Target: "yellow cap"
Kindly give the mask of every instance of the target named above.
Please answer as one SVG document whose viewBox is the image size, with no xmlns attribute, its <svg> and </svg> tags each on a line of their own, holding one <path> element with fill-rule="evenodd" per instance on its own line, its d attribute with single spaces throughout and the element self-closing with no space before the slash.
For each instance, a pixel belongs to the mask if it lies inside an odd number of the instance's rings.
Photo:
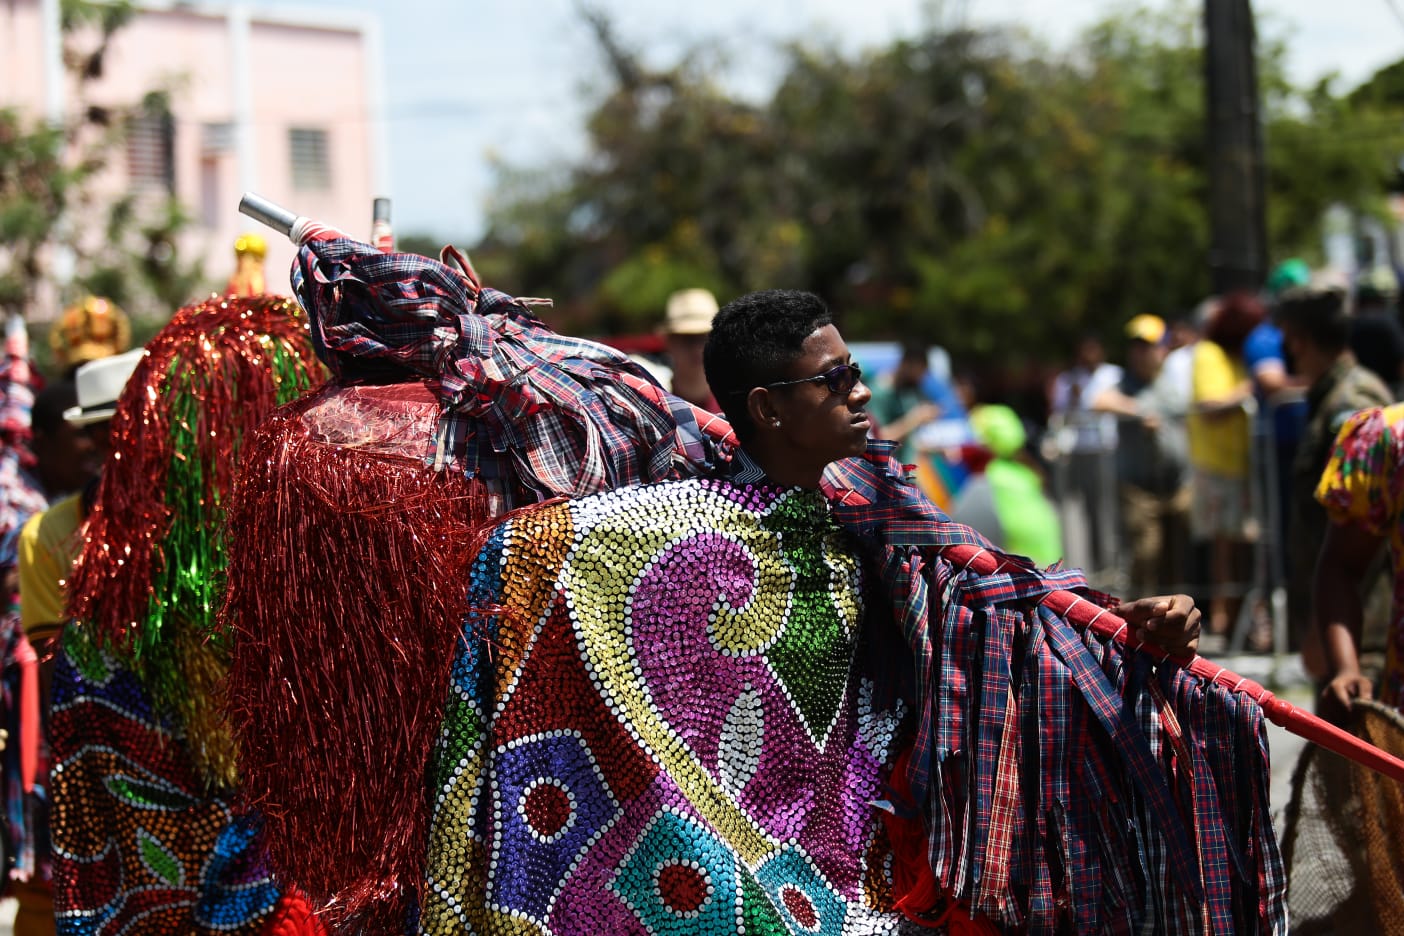
<svg viewBox="0 0 1404 936">
<path fill-rule="evenodd" d="M 240 236 L 236 239 L 234 247 L 236 256 L 251 255 L 263 260 L 266 256 L 266 243 L 263 237 L 257 234 L 249 233 Z"/>
<path fill-rule="evenodd" d="M 1147 314 L 1141 314 L 1132 318 L 1125 327 L 1125 335 L 1132 340 L 1139 340 L 1154 345 L 1159 344 L 1164 338 L 1167 330 L 1164 320 L 1158 316 Z"/>
</svg>

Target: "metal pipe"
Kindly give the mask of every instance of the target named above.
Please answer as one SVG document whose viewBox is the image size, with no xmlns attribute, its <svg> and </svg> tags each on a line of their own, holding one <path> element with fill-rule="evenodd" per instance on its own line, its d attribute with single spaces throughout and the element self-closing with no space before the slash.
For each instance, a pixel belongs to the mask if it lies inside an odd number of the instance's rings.
<svg viewBox="0 0 1404 936">
<path fill-rule="evenodd" d="M 241 199 L 239 205 L 239 212 L 260 222 L 291 238 L 293 227 L 300 216 L 253 192 L 246 192 Z"/>
</svg>

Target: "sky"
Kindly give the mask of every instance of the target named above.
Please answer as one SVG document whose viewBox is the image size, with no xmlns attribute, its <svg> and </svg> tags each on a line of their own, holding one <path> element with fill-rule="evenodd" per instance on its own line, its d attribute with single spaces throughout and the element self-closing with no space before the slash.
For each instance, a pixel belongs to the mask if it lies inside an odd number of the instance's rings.
<svg viewBox="0 0 1404 936">
<path fill-rule="evenodd" d="M 387 179 L 397 233 L 425 233 L 470 244 L 482 231 L 494 160 L 521 167 L 560 165 L 585 155 L 584 124 L 591 86 L 603 80 L 604 65 L 574 0 L 297 0 L 297 7 L 363 10 L 379 16 L 384 76 Z M 738 92 L 761 95 L 777 76 L 776 47 L 787 40 L 816 36 L 854 52 L 916 31 L 933 16 L 943 23 L 1015 26 L 1057 49 L 1069 47 L 1083 28 L 1128 6 L 1123 0 L 775 0 L 591 0 L 613 18 L 622 40 L 652 64 L 668 64 L 695 40 L 713 40 L 728 52 L 727 81 Z M 1290 77 L 1302 85 L 1336 72 L 1346 88 L 1369 77 L 1376 69 L 1404 57 L 1404 0 L 1255 0 L 1260 33 L 1288 39 Z"/>
</svg>

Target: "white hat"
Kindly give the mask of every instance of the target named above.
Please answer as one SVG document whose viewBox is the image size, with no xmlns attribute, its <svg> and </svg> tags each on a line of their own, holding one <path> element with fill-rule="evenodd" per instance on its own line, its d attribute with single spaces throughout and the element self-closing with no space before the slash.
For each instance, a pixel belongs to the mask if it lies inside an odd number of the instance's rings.
<svg viewBox="0 0 1404 936">
<path fill-rule="evenodd" d="M 668 298 L 664 329 L 665 334 L 682 335 L 705 335 L 710 333 L 713 321 L 718 311 L 718 302 L 709 290 L 698 288 L 676 291 Z"/>
<path fill-rule="evenodd" d="M 63 417 L 69 423 L 78 427 L 109 419 L 115 414 L 117 401 L 134 370 L 145 353 L 145 349 L 139 348 L 124 353 L 95 360 L 82 365 L 77 371 L 75 376 L 78 405 L 64 411 Z"/>
</svg>

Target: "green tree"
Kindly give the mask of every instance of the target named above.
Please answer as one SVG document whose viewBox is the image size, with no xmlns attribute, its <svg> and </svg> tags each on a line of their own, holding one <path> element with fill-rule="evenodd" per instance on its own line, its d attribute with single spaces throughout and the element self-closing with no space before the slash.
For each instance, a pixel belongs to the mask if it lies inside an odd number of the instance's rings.
<svg viewBox="0 0 1404 936">
<path fill-rule="evenodd" d="M 782 49 L 782 73 L 773 93 L 760 102 L 730 95 L 718 79 L 726 62 L 700 46 L 666 69 L 647 69 L 603 16 L 589 14 L 609 78 L 588 119 L 590 154 L 577 166 L 531 171 L 502 167 L 488 235 L 476 251 L 491 257 L 494 281 L 561 300 L 563 326 L 612 330 L 651 328 L 669 291 L 684 285 L 709 286 L 722 297 L 770 285 L 813 289 L 830 301 L 853 337 L 924 337 L 964 356 L 1042 356 L 1088 329 L 1114 330 L 1135 312 L 1172 314 L 1189 308 L 1209 290 L 1202 37 L 1198 6 L 1183 1 L 1157 11 L 1134 7 L 1089 29 L 1070 53 L 1054 54 L 1019 32 L 931 28 L 858 56 L 805 42 Z M 1400 96 L 1384 78 L 1368 103 L 1333 94 L 1328 85 L 1299 91 L 1284 78 L 1282 45 L 1264 41 L 1259 49 L 1268 154 L 1269 229 L 1276 255 L 1298 254 L 1319 244 L 1323 211 L 1334 203 L 1375 211 L 1381 203 Z"/>
</svg>

